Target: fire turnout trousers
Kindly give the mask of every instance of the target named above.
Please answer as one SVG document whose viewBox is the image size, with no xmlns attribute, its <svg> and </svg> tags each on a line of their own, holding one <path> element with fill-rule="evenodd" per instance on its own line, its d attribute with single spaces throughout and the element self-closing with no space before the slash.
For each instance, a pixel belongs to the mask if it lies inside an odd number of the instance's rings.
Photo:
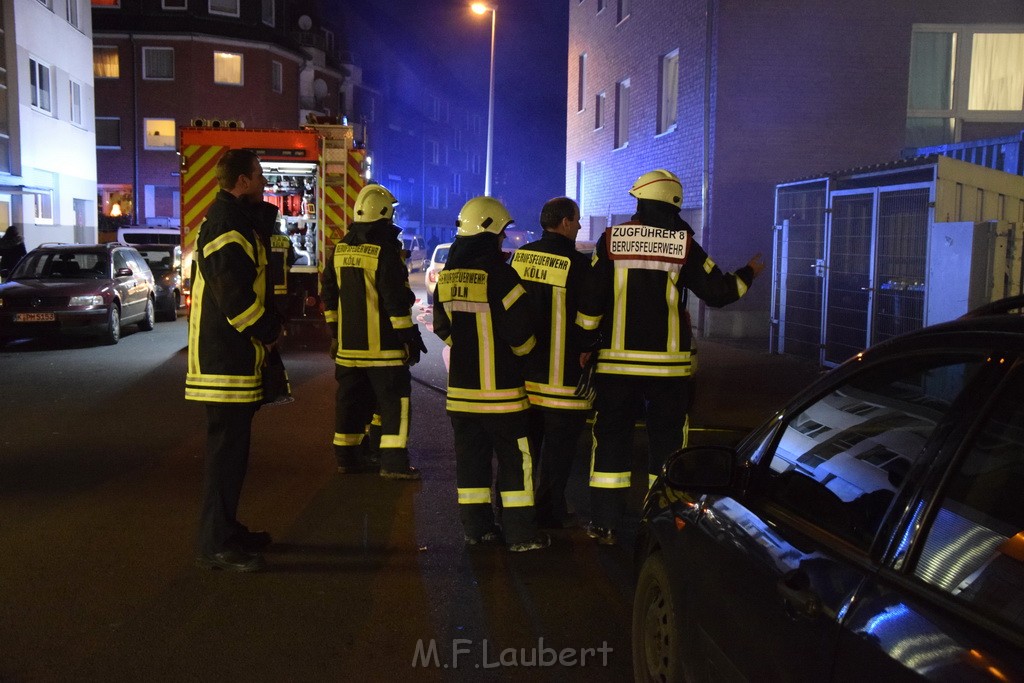
<svg viewBox="0 0 1024 683">
<path fill-rule="evenodd" d="M 202 507 L 196 548 L 200 554 L 209 556 L 226 550 L 229 538 L 242 527 L 236 518 L 242 488 L 247 469 L 251 437 L 251 424 L 259 404 L 254 403 L 210 403 L 206 405 L 207 419 L 207 451 L 204 469 Z"/>
<path fill-rule="evenodd" d="M 537 474 L 535 501 L 538 523 L 544 526 L 558 526 L 568 518 L 569 512 L 566 505 L 565 492 L 581 435 L 584 430 L 589 411 L 579 410 L 550 410 L 530 408 L 530 430 L 532 451 L 538 455 L 535 464 Z"/>
<path fill-rule="evenodd" d="M 380 445 L 380 466 L 382 471 L 403 471 L 409 466 L 407 446 L 410 420 L 410 406 L 411 384 L 409 367 L 405 365 L 361 368 L 336 366 L 336 379 L 338 383 L 336 394 L 334 447 L 338 464 L 343 466 L 363 463 L 366 457 L 362 444 L 366 428 L 375 412 L 380 415 L 381 430 Z"/>
<path fill-rule="evenodd" d="M 650 377 L 598 374 L 596 378 L 594 437 L 590 477 L 592 520 L 594 525 L 609 529 L 617 528 L 627 504 L 631 480 L 634 424 L 637 417 L 645 414 L 648 437 L 647 482 L 648 488 L 660 471 L 668 455 L 687 444 L 687 415 L 692 403 L 692 385 L 690 377 Z"/>
<path fill-rule="evenodd" d="M 461 519 L 467 536 L 477 538 L 493 529 L 495 522 L 491 488 L 492 478 L 492 455 L 497 457 L 497 488 L 500 493 L 501 517 L 506 543 L 513 544 L 533 539 L 536 535 L 533 486 L 532 461 L 528 436 L 528 412 L 520 411 L 496 415 L 481 415 L 465 413 L 449 413 L 453 427 L 456 457 L 458 500 Z"/>
</svg>

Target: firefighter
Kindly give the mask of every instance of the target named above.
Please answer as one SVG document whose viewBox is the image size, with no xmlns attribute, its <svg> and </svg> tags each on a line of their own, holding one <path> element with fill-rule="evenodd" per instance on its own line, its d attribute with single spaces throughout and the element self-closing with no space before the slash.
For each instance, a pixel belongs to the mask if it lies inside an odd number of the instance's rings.
<svg viewBox="0 0 1024 683">
<path fill-rule="evenodd" d="M 275 311 L 266 305 L 266 251 L 257 233 L 250 207 L 261 199 L 265 182 L 258 157 L 249 150 L 228 150 L 217 163 L 215 172 L 220 189 L 197 235 L 192 289 L 193 302 L 189 322 L 188 366 L 185 390 L 186 399 L 205 403 L 208 421 L 207 442 L 197 560 L 198 566 L 235 571 L 257 571 L 265 566 L 259 551 L 271 542 L 267 532 L 251 532 L 235 518 L 248 462 L 252 419 L 263 398 L 261 368 L 281 333 L 281 323 Z"/>
<path fill-rule="evenodd" d="M 339 473 L 374 472 L 379 468 L 368 458 L 362 443 L 375 403 L 381 422 L 379 474 L 386 479 L 419 480 L 419 469 L 410 466 L 407 447 L 410 418 L 411 377 L 409 367 L 416 364 L 425 349 L 418 328 L 412 321 L 411 308 L 415 301 L 397 238 L 399 230 L 392 221 L 397 200 L 386 188 L 372 183 L 359 191 L 354 208 L 356 220 L 336 248 L 323 280 L 323 297 L 326 319 L 334 338 L 337 387 L 334 444 Z"/>
<path fill-rule="evenodd" d="M 492 456 L 497 455 L 497 488 L 500 493 L 505 540 L 510 551 L 519 552 L 547 547 L 551 539 L 537 533 L 534 512 L 532 460 L 528 436 L 528 402 L 520 363 L 536 344 L 525 291 L 515 271 L 506 262 L 501 247 L 505 229 L 513 220 L 501 202 L 489 197 L 475 197 L 463 205 L 456 223 L 456 238 L 449 253 L 449 258 L 438 279 L 433 316 L 435 333 L 451 348 L 446 408 L 452 422 L 456 456 L 458 502 L 467 545 L 500 541 L 491 499 Z"/>
<path fill-rule="evenodd" d="M 544 232 L 540 240 L 527 244 L 515 252 L 511 264 L 522 280 L 533 315 L 534 329 L 539 332 L 536 349 L 529 355 L 525 387 L 531 407 L 530 420 L 532 450 L 538 457 L 535 467 L 537 474 L 535 501 L 538 525 L 543 528 L 562 528 L 573 523 L 565 499 L 565 490 L 580 437 L 593 404 L 590 396 L 576 396 L 576 390 L 581 374 L 579 359 L 582 349 L 579 329 L 575 324 L 579 297 L 590 268 L 589 259 L 575 249 L 575 238 L 580 229 L 578 205 L 568 197 L 550 199 L 542 208 L 539 221 Z"/>
<path fill-rule="evenodd" d="M 278 230 L 279 208 L 271 202 L 261 201 L 253 206 L 257 233 L 262 241 L 268 257 L 265 300 L 272 303 L 272 308 L 277 311 L 283 323 L 287 325 L 287 270 L 295 260 L 294 250 L 289 239 Z M 279 348 L 275 347 L 268 356 L 264 376 L 264 405 L 274 406 L 287 404 L 294 401 L 289 380 L 283 364 Z M 281 336 L 286 336 L 286 329 Z"/>
<path fill-rule="evenodd" d="M 608 228 L 597 244 L 592 274 L 576 321 L 596 343 L 594 440 L 590 480 L 592 522 L 587 535 L 608 546 L 616 543 L 615 529 L 624 510 L 630 483 L 634 406 L 645 406 L 648 437 L 648 484 L 652 483 L 668 455 L 686 444 L 687 414 L 692 402 L 691 332 L 686 311 L 687 289 L 711 306 L 720 308 L 741 298 L 764 267 L 759 253 L 734 273 L 723 273 L 694 239 L 692 229 L 680 216 L 682 189 L 680 179 L 668 170 L 657 170 L 642 174 L 629 191 L 637 200 L 637 211 L 629 222 Z"/>
</svg>

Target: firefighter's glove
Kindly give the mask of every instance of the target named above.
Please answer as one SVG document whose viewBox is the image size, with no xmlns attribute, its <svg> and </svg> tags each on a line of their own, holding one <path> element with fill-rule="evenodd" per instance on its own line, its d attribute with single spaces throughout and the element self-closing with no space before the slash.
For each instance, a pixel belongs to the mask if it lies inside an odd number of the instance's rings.
<svg viewBox="0 0 1024 683">
<path fill-rule="evenodd" d="M 400 341 L 404 344 L 406 352 L 406 363 L 410 366 L 414 366 L 419 362 L 421 355 L 428 352 L 426 347 L 422 339 L 418 326 L 415 326 L 397 331 Z"/>
<path fill-rule="evenodd" d="M 582 370 L 581 375 L 574 393 L 578 397 L 592 400 L 595 394 L 594 383 L 594 375 L 598 357 L 598 353 L 594 350 L 590 355 Z"/>
</svg>

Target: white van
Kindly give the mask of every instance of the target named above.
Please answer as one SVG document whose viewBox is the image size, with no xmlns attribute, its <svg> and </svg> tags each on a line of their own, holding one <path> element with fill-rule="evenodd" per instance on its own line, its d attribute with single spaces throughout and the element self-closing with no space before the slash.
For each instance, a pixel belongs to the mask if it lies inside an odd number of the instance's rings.
<svg viewBox="0 0 1024 683">
<path fill-rule="evenodd" d="M 126 244 L 139 245 L 181 245 L 181 234 L 180 229 L 174 228 L 139 226 L 127 226 L 119 229 L 117 235 L 118 241 Z"/>
<path fill-rule="evenodd" d="M 424 269 L 428 263 L 427 259 L 428 257 L 423 239 L 420 235 L 402 234 L 400 238 L 403 246 L 403 250 L 409 253 L 406 260 L 409 273 Z"/>
</svg>

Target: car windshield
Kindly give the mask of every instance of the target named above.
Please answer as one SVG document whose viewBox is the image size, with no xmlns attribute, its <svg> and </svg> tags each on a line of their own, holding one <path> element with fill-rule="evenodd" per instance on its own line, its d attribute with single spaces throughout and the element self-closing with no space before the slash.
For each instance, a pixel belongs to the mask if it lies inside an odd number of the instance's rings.
<svg viewBox="0 0 1024 683">
<path fill-rule="evenodd" d="M 41 251 L 28 254 L 19 264 L 11 276 L 11 280 L 26 279 L 100 279 L 110 277 L 109 261 L 106 254 L 87 252 L 55 252 Z"/>
<path fill-rule="evenodd" d="M 168 270 L 177 265 L 173 250 L 163 249 L 149 249 L 139 246 L 138 251 L 153 271 Z"/>
</svg>

